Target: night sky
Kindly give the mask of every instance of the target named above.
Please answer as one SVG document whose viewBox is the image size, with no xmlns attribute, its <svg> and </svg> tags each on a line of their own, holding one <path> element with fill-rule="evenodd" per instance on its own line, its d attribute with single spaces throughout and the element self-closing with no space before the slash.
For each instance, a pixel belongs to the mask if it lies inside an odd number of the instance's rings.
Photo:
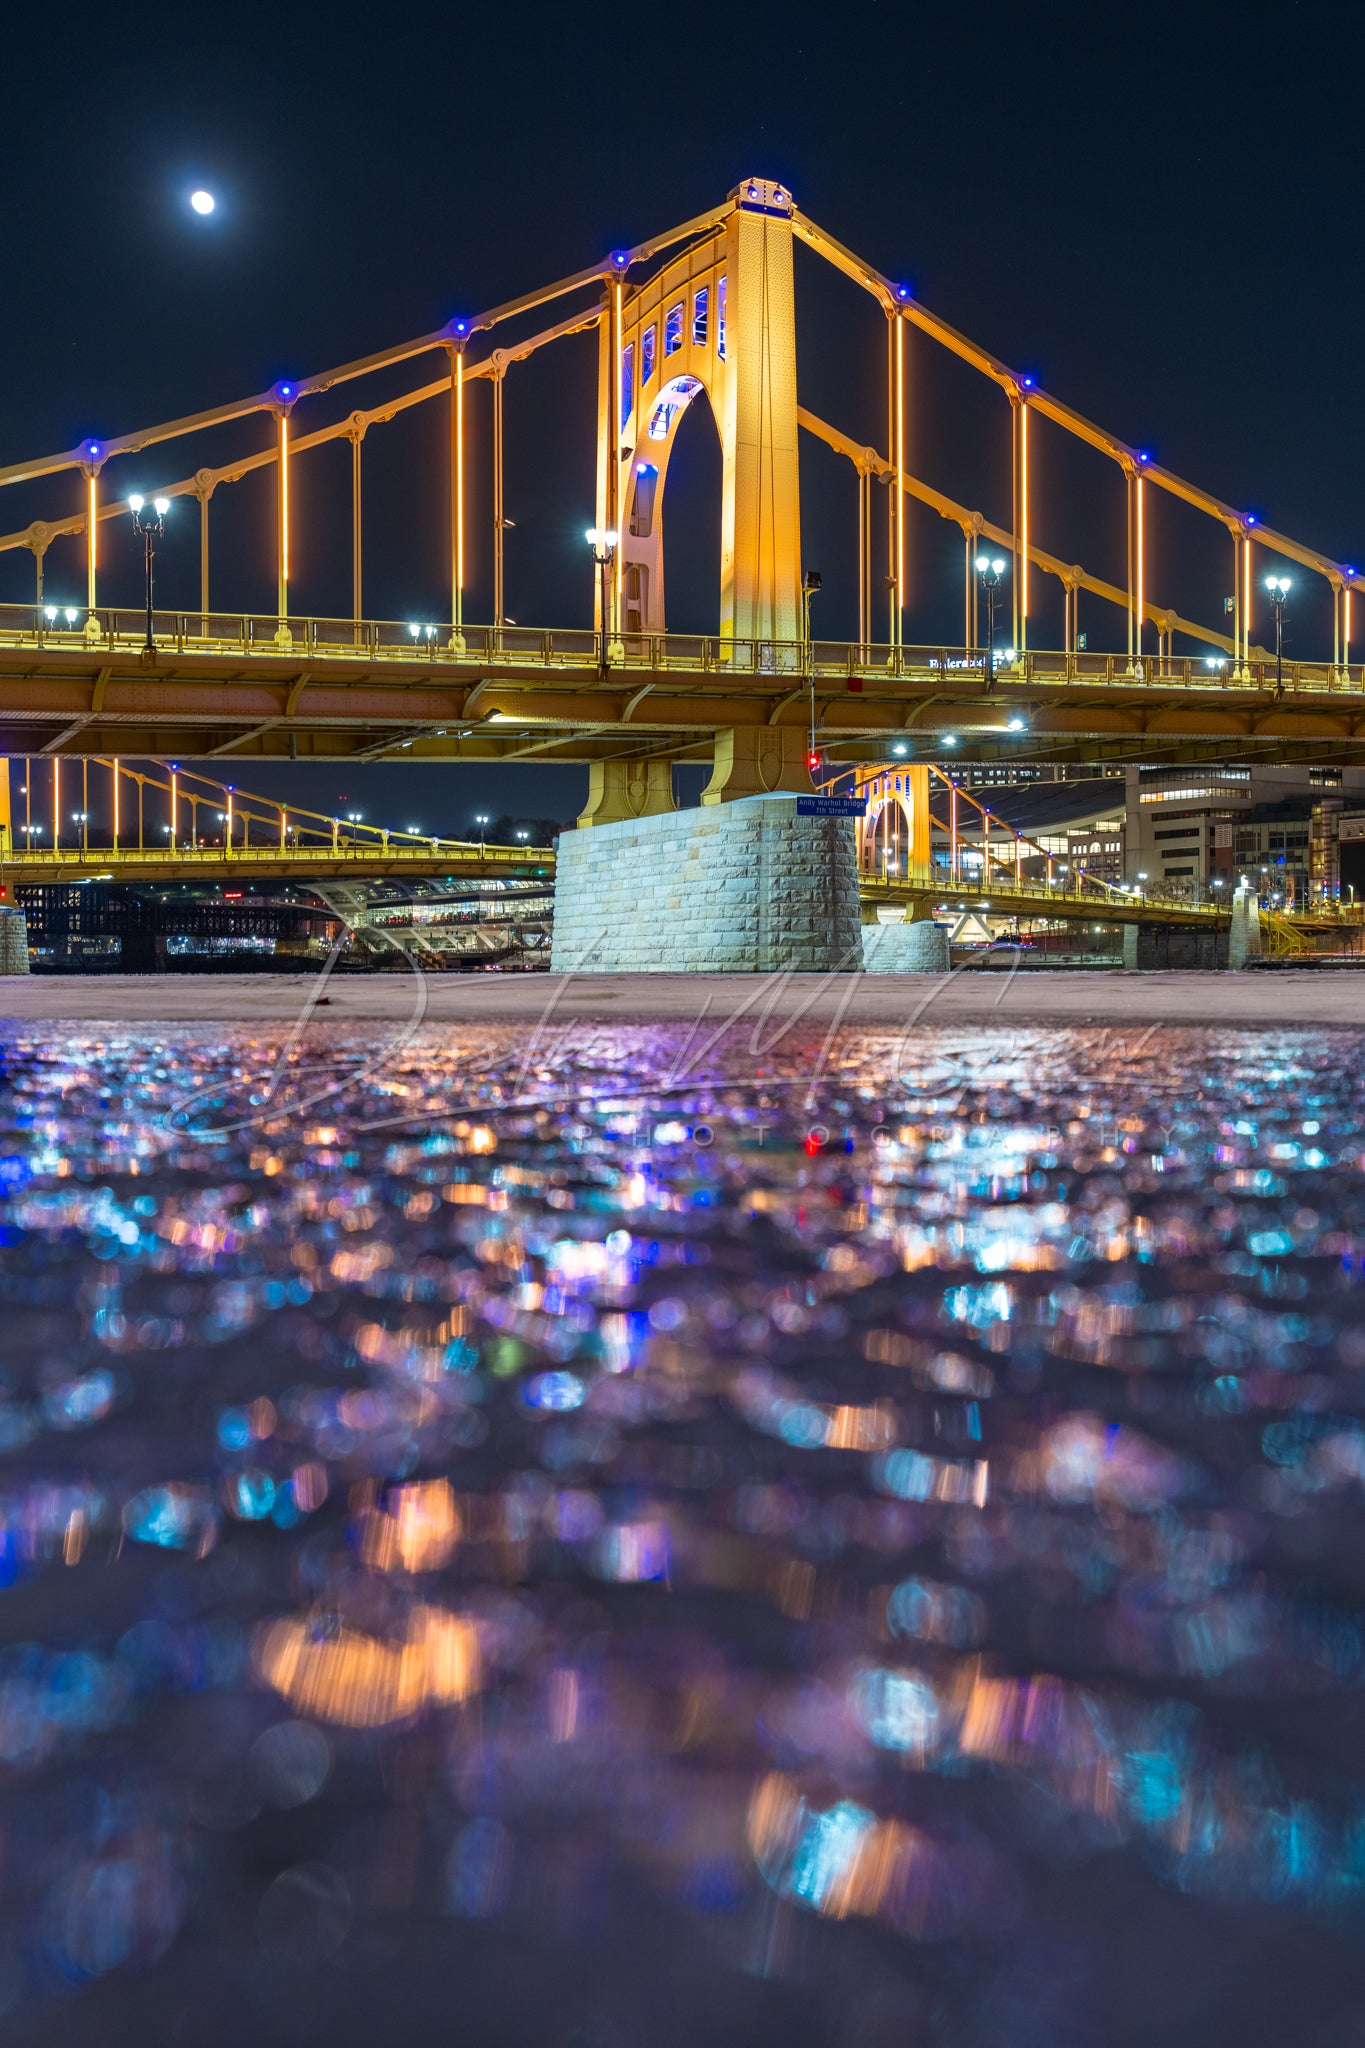
<svg viewBox="0 0 1365 2048">
<path fill-rule="evenodd" d="M 572 271 L 709 207 L 749 173 L 783 178 L 812 217 L 1005 360 L 1174 469 L 1341 560 L 1365 555 L 1357 486 L 1365 397 L 1359 370 L 1363 291 L 1355 222 L 1360 17 L 1303 7 L 1094 9 L 934 8 L 856 0 L 825 10 L 797 5 L 671 13 L 559 9 L 132 9 L 12 10 L 6 28 L 6 273 L 0 463 L 145 425 L 342 362 Z M 508 610 L 523 623 L 585 623 L 592 599 L 581 529 L 591 513 L 594 340 L 581 338 L 511 374 L 507 390 Z M 393 618 L 444 616 L 439 405 L 367 441 L 366 611 Z M 366 774 L 250 768 L 241 780 L 327 808 L 346 797 L 377 817 L 417 808 L 430 829 L 460 830 L 478 808 L 572 815 L 583 771 L 372 768 Z M 1003 397 L 916 340 L 909 459 L 929 482 L 1008 519 L 1008 421 Z M 861 439 L 878 438 L 885 328 L 873 304 L 798 252 L 802 401 Z M 718 447 L 702 408 L 690 416 L 668 507 L 670 626 L 715 627 Z M 1113 468 L 1067 467 L 1050 429 L 1039 434 L 1037 540 L 1122 581 L 1122 494 Z M 802 477 L 805 557 L 826 579 L 816 631 L 838 637 L 854 630 L 853 472 L 807 444 Z M 299 478 L 298 609 L 348 612 L 345 444 Z M 953 636 L 960 613 L 960 536 L 930 515 L 911 524 L 910 638 Z M 1212 535 L 1174 519 L 1156 538 L 1152 594 L 1215 623 L 1226 578 Z M 224 514 L 215 603 L 270 606 L 269 554 L 241 485 L 241 510 Z M 192 604 L 197 588 L 197 515 L 186 503 L 161 564 L 163 601 Z M 1289 651 L 1320 656 L 1331 637 L 1326 597 L 1304 585 L 1289 622 Z M 70 476 L 7 506 L 2 530 L 76 509 Z M 102 596 L 136 604 L 139 568 L 128 539 L 111 535 Z M 467 616 L 489 616 L 486 511 L 477 508 Z M 77 543 L 48 557 L 49 594 L 81 594 Z M 0 599 L 30 597 L 31 557 L 0 555 Z M 154 454 L 110 474 L 112 490 L 157 485 Z M 470 408 L 474 462 L 487 460 L 486 387 Z M 1060 645 L 1060 602 L 1047 590 L 1035 639 Z M 202 223 L 186 205 L 196 184 L 219 195 L 218 214 Z M 1095 647 L 1109 638 L 1099 614 L 1083 620 Z M 298 429 L 337 415 L 319 401 Z M 372 397 L 346 386 L 343 409 Z"/>
</svg>

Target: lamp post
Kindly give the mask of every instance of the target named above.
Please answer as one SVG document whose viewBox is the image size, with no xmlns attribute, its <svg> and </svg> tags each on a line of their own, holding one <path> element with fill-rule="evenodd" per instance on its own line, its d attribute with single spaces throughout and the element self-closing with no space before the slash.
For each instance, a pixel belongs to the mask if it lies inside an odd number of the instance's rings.
<svg viewBox="0 0 1365 2048">
<path fill-rule="evenodd" d="M 486 829 L 490 821 L 489 814 L 477 814 L 474 821 L 480 829 L 480 842 L 481 850 L 484 846 L 486 838 Z"/>
<path fill-rule="evenodd" d="M 802 598 L 802 638 L 809 658 L 811 635 L 811 607 L 814 596 L 819 593 L 822 587 L 822 576 L 820 571 L 807 569 L 803 574 L 801 594 Z"/>
<path fill-rule="evenodd" d="M 611 608 L 611 575 L 620 534 L 614 529 L 594 528 L 586 530 L 585 538 L 593 551 L 593 559 L 599 571 L 600 585 L 600 671 L 605 674 L 618 644 L 609 638 L 612 629 Z"/>
<path fill-rule="evenodd" d="M 1285 601 L 1292 582 L 1288 577 L 1272 575 L 1266 579 L 1266 587 L 1270 595 L 1274 610 L 1276 654 L 1276 697 L 1283 695 L 1283 622 Z"/>
<path fill-rule="evenodd" d="M 813 772 L 816 754 L 816 721 L 814 667 L 811 640 L 811 609 L 814 597 L 822 587 L 822 572 L 807 569 L 803 574 L 801 590 L 802 610 L 802 653 L 806 668 L 808 688 L 808 717 L 809 737 L 808 752 Z"/>
<path fill-rule="evenodd" d="M 143 653 L 145 658 L 154 658 L 155 650 L 153 631 L 154 541 L 162 534 L 165 517 L 171 507 L 169 499 L 157 496 L 149 507 L 141 496 L 134 494 L 128 500 L 135 532 L 143 541 L 145 568 L 146 635 Z"/>
<path fill-rule="evenodd" d="M 985 683 L 986 692 L 992 692 L 994 683 L 994 656 L 995 622 L 999 588 L 1007 564 L 1003 558 L 978 555 L 975 562 L 981 589 L 985 596 L 987 625 Z"/>
</svg>

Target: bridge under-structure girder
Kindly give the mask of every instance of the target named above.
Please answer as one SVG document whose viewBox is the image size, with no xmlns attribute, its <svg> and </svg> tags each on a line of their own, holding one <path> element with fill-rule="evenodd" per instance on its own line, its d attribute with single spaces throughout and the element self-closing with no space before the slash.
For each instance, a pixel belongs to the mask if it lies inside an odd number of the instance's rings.
<svg viewBox="0 0 1365 2048">
<path fill-rule="evenodd" d="M 959 760 L 1065 761 L 1226 759 L 1365 761 L 1365 683 L 1290 672 L 1283 689 L 1211 679 L 1187 663 L 1179 674 L 1064 673 L 1075 656 L 1038 654 L 997 676 L 989 693 L 955 652 L 883 665 L 828 662 L 806 673 L 793 663 L 742 666 L 689 639 L 683 652 L 659 635 L 637 658 L 610 669 L 549 650 L 542 661 L 508 656 L 495 665 L 466 660 L 329 656 L 301 675 L 296 661 L 272 654 L 159 650 L 155 663 L 83 644 L 0 648 L 0 753 L 233 760 L 401 758 L 487 760 L 526 758 L 587 762 L 667 749 L 704 755 L 721 732 L 777 726 L 805 731 L 813 709 L 817 745 L 833 761 L 878 757 L 900 745 L 913 757 L 943 759 L 949 735 Z"/>
</svg>

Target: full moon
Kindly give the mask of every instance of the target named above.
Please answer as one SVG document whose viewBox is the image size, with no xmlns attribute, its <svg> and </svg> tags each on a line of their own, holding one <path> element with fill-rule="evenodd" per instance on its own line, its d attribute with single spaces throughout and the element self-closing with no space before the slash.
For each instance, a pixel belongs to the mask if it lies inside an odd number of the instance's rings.
<svg viewBox="0 0 1365 2048">
<path fill-rule="evenodd" d="M 190 203 L 193 209 L 200 215 L 207 216 L 214 211 L 216 202 L 213 195 L 208 191 L 201 189 L 192 193 Z"/>
</svg>

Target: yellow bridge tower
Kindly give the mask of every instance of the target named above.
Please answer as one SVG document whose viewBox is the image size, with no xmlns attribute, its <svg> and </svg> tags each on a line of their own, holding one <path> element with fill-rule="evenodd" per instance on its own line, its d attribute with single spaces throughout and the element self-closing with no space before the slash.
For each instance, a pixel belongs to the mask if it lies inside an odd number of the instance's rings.
<svg viewBox="0 0 1365 2048">
<path fill-rule="evenodd" d="M 618 534 L 609 595 L 612 616 L 597 626 L 615 640 L 665 631 L 663 522 L 667 476 L 681 418 L 699 396 L 710 406 L 722 448 L 720 623 L 722 658 L 737 649 L 744 663 L 777 670 L 795 666 L 803 642 L 792 196 L 780 182 L 752 178 L 731 192 L 728 203 L 686 250 L 640 287 L 613 278 L 599 335 L 598 527 Z M 718 733 L 715 769 L 705 802 L 777 789 L 810 791 L 800 733 Z M 608 764 L 596 773 L 583 823 L 673 808 L 661 775 L 641 778 L 637 764 L 629 792 L 614 789 Z"/>
</svg>

